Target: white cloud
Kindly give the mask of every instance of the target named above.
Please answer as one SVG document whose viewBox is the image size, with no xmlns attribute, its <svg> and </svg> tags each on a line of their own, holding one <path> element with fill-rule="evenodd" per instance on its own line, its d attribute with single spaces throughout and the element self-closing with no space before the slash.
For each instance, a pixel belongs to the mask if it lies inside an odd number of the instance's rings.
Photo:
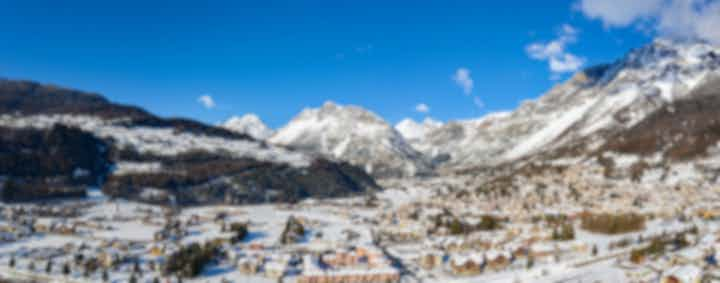
<svg viewBox="0 0 720 283">
<path fill-rule="evenodd" d="M 204 94 L 197 99 L 198 103 L 202 104 L 206 109 L 211 109 L 215 107 L 216 105 L 214 99 L 208 94 Z"/>
<path fill-rule="evenodd" d="M 586 60 L 571 53 L 569 53 L 566 49 L 568 45 L 577 41 L 577 37 L 578 31 L 572 26 L 566 24 L 561 26 L 556 39 L 548 42 L 535 42 L 527 45 L 525 50 L 529 57 L 536 60 L 547 61 L 550 69 L 555 75 L 561 73 L 574 72 L 580 69 L 585 64 Z"/>
<path fill-rule="evenodd" d="M 554 72 L 557 73 L 574 72 L 581 68 L 585 64 L 586 60 L 569 53 L 565 53 L 558 56 L 551 57 L 549 60 L 550 69 Z"/>
<path fill-rule="evenodd" d="M 430 107 L 424 103 L 419 103 L 421 104 L 417 104 L 415 108 L 416 111 L 422 113 L 426 113 L 430 112 Z"/>
<path fill-rule="evenodd" d="M 470 95 L 472 92 L 474 85 L 473 79 L 472 79 L 470 75 L 470 71 L 466 68 L 458 68 L 455 73 L 452 77 L 453 81 L 455 81 L 457 85 L 461 87 L 466 95 Z"/>
<path fill-rule="evenodd" d="M 471 76 L 470 70 L 466 68 L 458 68 L 455 73 L 452 77 L 452 80 L 459 86 L 463 89 L 463 93 L 467 96 L 469 96 L 473 99 L 473 103 L 479 108 L 483 108 L 484 104 L 482 100 L 476 95 L 471 95 L 474 87 L 474 82 Z"/>
<path fill-rule="evenodd" d="M 634 22 L 639 19 L 647 18 L 658 12 L 664 0 L 581 0 L 577 7 L 589 18 L 602 20 L 606 27 L 621 26 L 626 26 Z"/>
<path fill-rule="evenodd" d="M 649 26 L 654 33 L 677 39 L 698 39 L 720 44 L 720 29 L 716 28 L 720 25 L 720 0 L 635 0 L 631 1 L 623 0 L 580 0 L 577 7 L 588 18 L 601 20 L 606 27 L 623 27 L 634 26 L 638 28 Z"/>
<path fill-rule="evenodd" d="M 537 60 L 544 60 L 554 56 L 558 56 L 564 52 L 564 44 L 558 41 L 552 41 L 548 43 L 533 43 L 527 46 L 526 49 L 527 52 L 530 57 Z"/>
</svg>

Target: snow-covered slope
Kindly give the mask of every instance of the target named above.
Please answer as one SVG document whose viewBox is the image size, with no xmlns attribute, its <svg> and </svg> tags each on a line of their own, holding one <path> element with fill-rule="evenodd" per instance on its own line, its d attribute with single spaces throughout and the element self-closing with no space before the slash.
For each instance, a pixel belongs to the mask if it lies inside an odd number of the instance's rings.
<svg viewBox="0 0 720 283">
<path fill-rule="evenodd" d="M 507 113 L 491 114 L 479 120 L 452 122 L 427 133 L 427 138 L 415 147 L 427 155 L 435 156 L 445 154 L 449 156 L 448 166 L 471 166 L 492 165 L 524 158 L 572 143 L 580 141 L 592 141 L 584 150 L 591 151 L 602 145 L 611 134 L 630 128 L 667 103 L 686 97 L 695 86 L 710 74 L 720 71 L 720 49 L 709 44 L 696 42 L 680 42 L 658 39 L 648 45 L 632 51 L 622 59 L 612 64 L 593 67 L 578 73 L 566 82 L 558 85 L 536 100 L 524 102 L 517 110 Z"/>
<path fill-rule="evenodd" d="M 312 152 L 318 153 L 363 167 L 369 172 L 377 176 L 384 176 L 413 175 L 427 172 L 429 168 L 422 155 L 412 148 L 398 132 L 377 115 L 359 107 L 338 105 L 327 101 L 321 108 L 311 109 L 305 109 L 287 125 L 279 130 L 269 141 L 274 144 L 283 145 Z"/>
<path fill-rule="evenodd" d="M 425 118 L 421 123 L 417 122 L 410 118 L 406 118 L 401 121 L 395 125 L 395 129 L 411 144 L 415 142 L 424 140 L 427 133 L 442 126 L 442 122 L 435 120 L 431 118 Z"/>
<path fill-rule="evenodd" d="M 99 95 L 26 81 L 0 80 L 0 127 L 5 134 L 0 145 L 0 152 L 11 151 L 18 154 L 0 155 L 0 163 L 5 165 L 4 177 L 41 188 L 89 185 L 101 185 L 105 193 L 112 196 L 161 203 L 197 204 L 218 203 L 252 203 L 272 201 L 295 201 L 310 197 L 321 198 L 354 195 L 379 188 L 372 178 L 361 168 L 344 163 L 333 162 L 317 156 L 251 138 L 247 135 L 187 119 L 158 117 L 140 108 L 112 103 Z M 26 168 L 14 165 L 33 161 L 35 167 L 45 170 L 47 175 L 27 174 Z M 57 191 L 45 190 L 40 194 L 14 196 L 13 199 L 29 199 L 55 196 Z M 76 178 L 88 175 L 92 182 L 79 183 Z M 84 194 L 85 188 L 79 187 L 69 195 Z"/>
<path fill-rule="evenodd" d="M 123 120 L 110 120 L 88 115 L 22 115 L 0 114 L 0 126 L 19 128 L 49 129 L 58 124 L 79 128 L 101 138 L 112 139 L 117 147 L 136 151 L 142 154 L 149 154 L 163 156 L 171 156 L 198 151 L 213 153 L 224 154 L 239 158 L 251 158 L 263 161 L 284 163 L 299 167 L 304 167 L 309 165 L 313 158 L 309 155 L 280 147 L 264 145 L 257 141 L 249 139 L 239 139 L 205 135 L 186 132 L 181 132 L 169 127 L 131 126 L 126 125 Z"/>
<path fill-rule="evenodd" d="M 246 134 L 256 139 L 261 140 L 265 140 L 274 134 L 274 131 L 265 124 L 262 121 L 257 115 L 250 113 L 239 117 L 237 116 L 233 116 L 227 120 L 222 124 L 222 127 L 238 133 Z"/>
<path fill-rule="evenodd" d="M 505 147 L 506 143 L 502 137 L 496 137 L 490 136 L 493 129 L 505 126 L 497 122 L 505 118 L 510 113 L 504 112 L 497 112 L 478 119 L 457 121 L 451 121 L 438 128 L 432 129 L 426 133 L 424 139 L 413 142 L 414 148 L 420 151 L 436 163 L 445 163 L 446 165 L 477 164 L 474 161 L 484 160 L 492 158 L 488 154 L 502 151 Z"/>
</svg>

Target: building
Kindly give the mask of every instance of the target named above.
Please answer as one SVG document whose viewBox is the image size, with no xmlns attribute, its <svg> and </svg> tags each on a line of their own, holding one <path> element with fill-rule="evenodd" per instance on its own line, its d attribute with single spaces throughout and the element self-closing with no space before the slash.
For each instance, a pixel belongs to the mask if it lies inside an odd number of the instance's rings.
<svg viewBox="0 0 720 283">
<path fill-rule="evenodd" d="M 441 266 L 443 262 L 443 255 L 441 252 L 437 251 L 425 251 L 427 252 L 423 252 L 422 256 L 420 258 L 420 266 L 425 269 L 428 270 L 434 269 Z"/>
<path fill-rule="evenodd" d="M 257 259 L 253 258 L 243 258 L 239 260 L 238 261 L 237 268 L 241 273 L 249 275 L 254 275 L 258 273 L 259 271 L 260 263 Z"/>
<path fill-rule="evenodd" d="M 683 266 L 676 266 L 671 268 L 664 272 L 661 278 L 661 283 L 700 283 L 702 278 L 702 270 L 698 267 L 694 265 L 685 265 Z"/>
<path fill-rule="evenodd" d="M 472 276 L 477 275 L 483 272 L 486 265 L 486 260 L 485 256 L 478 253 L 473 254 L 463 255 L 455 255 L 451 256 L 449 265 L 451 270 L 452 270 L 453 274 L 463 276 Z"/>
</svg>

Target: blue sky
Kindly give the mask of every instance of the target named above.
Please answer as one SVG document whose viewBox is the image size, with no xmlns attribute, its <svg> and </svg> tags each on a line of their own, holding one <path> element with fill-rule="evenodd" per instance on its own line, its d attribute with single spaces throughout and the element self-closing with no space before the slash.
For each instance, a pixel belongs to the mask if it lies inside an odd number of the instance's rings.
<svg viewBox="0 0 720 283">
<path fill-rule="evenodd" d="M 189 117 L 212 123 L 246 113 L 256 113 L 273 128 L 283 125 L 305 107 L 317 107 L 327 100 L 366 107 L 394 123 L 405 117 L 420 119 L 429 116 L 443 121 L 477 117 L 490 112 L 515 108 L 521 101 L 537 97 L 578 67 L 613 61 L 631 49 L 650 42 L 653 33 L 625 23 L 615 24 L 612 18 L 581 11 L 579 1 L 186 1 L 21 1 L 0 0 L 0 77 L 35 80 L 101 93 L 114 101 L 141 106 L 159 115 Z M 565 64 L 562 72 L 552 71 L 548 63 L 555 58 Z M 214 105 L 203 105 L 198 99 L 204 95 L 211 97 Z M 423 103 L 430 109 L 424 113 L 416 111 L 416 105 Z M 561 50 L 549 50 L 552 42 L 561 44 Z"/>
</svg>

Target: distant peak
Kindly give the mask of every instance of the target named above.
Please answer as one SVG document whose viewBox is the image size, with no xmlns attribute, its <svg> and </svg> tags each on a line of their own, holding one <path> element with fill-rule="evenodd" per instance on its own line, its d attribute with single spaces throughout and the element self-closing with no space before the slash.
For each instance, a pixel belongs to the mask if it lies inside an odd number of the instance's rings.
<svg viewBox="0 0 720 283">
<path fill-rule="evenodd" d="M 222 124 L 222 127 L 231 130 L 235 132 L 242 133 L 249 135 L 256 139 L 263 140 L 267 139 L 273 134 L 273 130 L 268 127 L 255 113 L 249 113 L 242 116 L 232 116 Z"/>
</svg>

